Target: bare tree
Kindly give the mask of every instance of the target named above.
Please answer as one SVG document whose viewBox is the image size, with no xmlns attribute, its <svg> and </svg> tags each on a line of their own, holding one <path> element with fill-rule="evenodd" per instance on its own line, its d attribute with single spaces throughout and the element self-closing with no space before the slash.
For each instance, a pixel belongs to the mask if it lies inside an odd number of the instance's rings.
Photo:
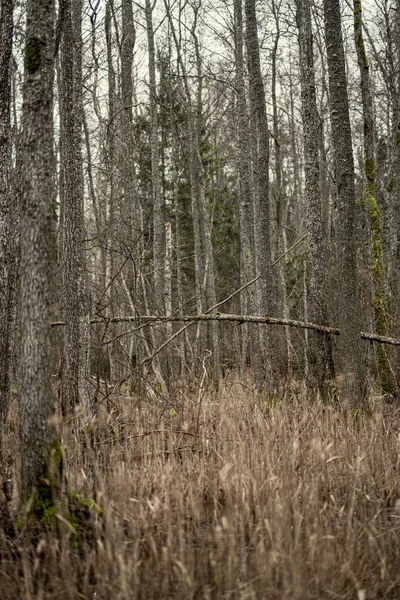
<svg viewBox="0 0 400 600">
<path fill-rule="evenodd" d="M 400 258 L 400 102 L 399 98 L 400 88 L 400 0 L 395 0 L 394 5 L 388 5 L 393 8 L 391 18 L 387 26 L 388 30 L 389 53 L 393 81 L 389 88 L 393 110 L 391 137 L 391 161 L 390 176 L 387 186 L 390 207 L 389 214 L 389 246 L 390 250 L 389 263 L 389 277 L 394 316 L 394 321 L 397 332 L 400 314 L 400 304 L 399 300 L 400 284 L 399 264 Z M 397 355 L 396 366 L 397 386 L 400 380 L 400 361 Z"/>
<path fill-rule="evenodd" d="M 257 187 L 256 192 L 258 196 L 258 214 L 255 221 L 256 261 L 257 270 L 260 274 L 260 296 L 258 310 L 261 314 L 270 314 L 273 304 L 273 291 L 271 235 L 270 203 L 269 192 L 269 135 L 264 86 L 261 71 L 256 15 L 255 0 L 245 0 L 246 34 L 246 42 L 251 105 L 250 104 L 250 117 L 256 125 L 256 139 L 252 139 L 256 144 L 252 155 L 257 159 L 255 168 Z M 275 386 L 272 365 L 272 345 L 269 332 L 261 329 L 262 345 L 267 372 L 268 385 L 271 389 Z"/>
<path fill-rule="evenodd" d="M 347 392 L 348 400 L 355 405 L 362 405 L 365 401 L 365 374 L 359 333 L 361 329 L 361 313 L 359 295 L 355 235 L 355 203 L 354 162 L 352 150 L 352 139 L 350 123 L 347 85 L 339 0 L 324 0 L 325 37 L 329 78 L 330 106 L 334 168 L 337 197 L 336 235 L 338 268 L 342 278 L 338 304 L 339 326 L 341 330 L 339 363 L 347 378 L 348 387 Z"/>
<path fill-rule="evenodd" d="M 23 499 L 29 497 L 38 485 L 47 485 L 48 467 L 52 449 L 56 450 L 56 435 L 51 420 L 54 408 L 54 401 L 52 389 L 50 344 L 49 332 L 51 277 L 53 264 L 54 212 L 53 99 L 54 67 L 54 0 L 29 0 L 27 4 L 27 19 L 25 53 L 25 77 L 23 91 L 22 125 L 22 175 L 20 291 L 20 356 L 19 373 L 20 395 L 22 494 Z"/>
<path fill-rule="evenodd" d="M 326 256 L 322 222 L 322 209 L 320 183 L 319 150 L 319 132 L 320 122 L 316 101 L 311 13 L 309 0 L 297 0 L 296 13 L 298 32 L 300 63 L 302 99 L 302 112 L 304 143 L 305 168 L 305 191 L 307 207 L 307 216 L 309 275 L 308 311 L 310 320 L 324 325 L 328 324 L 327 296 L 329 283 L 328 278 Z M 310 333 L 308 363 L 311 370 L 310 375 L 311 383 L 316 384 L 322 393 L 325 381 L 333 378 L 333 368 L 332 345 L 330 337 L 321 333 Z"/>
<path fill-rule="evenodd" d="M 285 220 L 287 202 L 284 191 L 283 176 L 283 167 L 281 141 L 278 113 L 277 80 L 278 73 L 279 45 L 282 37 L 281 28 L 281 20 L 282 0 L 272 0 L 272 5 L 271 7 L 275 22 L 275 36 L 271 56 L 271 67 L 272 71 L 271 82 L 271 95 L 273 114 L 274 162 L 275 170 L 275 195 L 276 231 L 275 240 L 277 255 L 282 255 L 286 250 L 285 235 L 286 219 Z M 284 318 L 289 318 L 289 311 L 285 278 L 285 261 L 280 261 L 277 267 L 279 284 L 278 295 L 278 313 L 283 315 Z M 289 327 L 284 327 L 285 343 L 285 353 L 286 372 L 289 379 L 292 373 L 292 347 Z"/>
<path fill-rule="evenodd" d="M 381 234 L 382 226 L 380 209 L 376 199 L 375 186 L 376 175 L 375 158 L 376 153 L 375 134 L 374 111 L 372 92 L 370 82 L 369 63 L 364 42 L 362 27 L 362 5 L 361 0 L 354 0 L 354 32 L 358 63 L 360 74 L 364 129 L 364 164 L 366 184 L 365 199 L 369 210 L 373 244 L 373 260 L 372 271 L 375 288 L 374 292 L 373 307 L 374 329 L 378 335 L 387 335 L 389 328 L 386 292 L 384 288 L 384 275 L 383 252 Z M 380 344 L 376 346 L 379 382 L 383 393 L 392 393 L 394 384 L 386 349 Z"/>
<path fill-rule="evenodd" d="M 61 167 L 62 171 L 63 219 L 63 250 L 62 257 L 63 273 L 65 326 L 65 367 L 63 375 L 63 386 L 62 405 L 64 414 L 70 413 L 79 402 L 88 407 L 90 404 L 89 384 L 90 352 L 89 312 L 86 293 L 84 256 L 83 251 L 84 227 L 84 192 L 81 148 L 82 144 L 82 66 L 81 39 L 81 21 L 82 5 L 81 0 L 64 0 L 63 11 L 61 58 L 60 113 L 61 120 L 62 152 Z"/>
<path fill-rule="evenodd" d="M 164 314 L 165 309 L 164 296 L 164 286 L 163 279 L 165 251 L 164 218 L 160 185 L 159 158 L 158 127 L 157 102 L 156 73 L 156 65 L 155 48 L 153 24 L 153 16 L 154 4 L 152 8 L 150 0 L 146 0 L 146 8 L 145 6 L 148 45 L 149 75 L 149 95 L 150 117 L 150 139 L 151 161 L 151 177 L 153 220 L 153 256 L 155 305 L 159 313 Z"/>
<path fill-rule="evenodd" d="M 194 234 L 196 297 L 198 311 L 204 311 L 206 301 L 210 307 L 216 305 L 215 270 L 214 259 L 209 216 L 206 203 L 206 188 L 205 173 L 201 155 L 202 117 L 202 80 L 203 76 L 197 28 L 201 6 L 201 2 L 196 2 L 192 4 L 193 18 L 190 34 L 194 44 L 197 85 L 195 103 L 189 83 L 189 75 L 182 54 L 175 24 L 172 17 L 171 8 L 166 0 L 164 0 L 169 22 L 177 53 L 177 59 L 180 71 L 183 78 L 187 113 L 187 135 L 186 140 L 188 157 L 191 191 L 191 206 Z M 215 322 L 211 327 L 211 338 L 214 369 L 214 377 L 218 380 L 219 372 L 219 339 L 218 326 Z M 204 350 L 204 340 L 199 336 L 201 341 L 200 348 Z"/>
<path fill-rule="evenodd" d="M 13 25 L 13 13 L 14 5 L 13 1 L 1 0 L 0 7 L 0 283 L 0 390 L 0 462 L 1 460 L 1 448 L 3 429 L 7 415 L 10 389 L 9 381 L 11 352 L 12 298 L 12 290 L 14 286 L 12 280 L 12 200 L 10 180 L 11 159 L 10 150 L 10 141 L 11 127 L 10 118 L 11 84 L 10 71 L 12 51 Z"/>
<path fill-rule="evenodd" d="M 252 243 L 253 211 L 253 197 L 251 183 L 251 167 L 249 118 L 246 98 L 245 75 L 245 65 L 243 53 L 243 12 L 241 0 L 235 0 L 235 48 L 236 72 L 237 113 L 238 117 L 237 128 L 237 139 L 238 188 L 240 208 L 240 244 L 241 250 L 240 265 L 241 285 L 243 286 L 253 278 L 255 266 L 254 255 L 254 247 Z M 255 307 L 254 294 L 253 289 L 245 288 L 241 294 L 241 314 L 252 313 Z M 242 334 L 242 367 L 246 364 L 248 353 L 248 328 L 244 326 Z M 254 328 L 249 331 L 253 332 Z"/>
</svg>

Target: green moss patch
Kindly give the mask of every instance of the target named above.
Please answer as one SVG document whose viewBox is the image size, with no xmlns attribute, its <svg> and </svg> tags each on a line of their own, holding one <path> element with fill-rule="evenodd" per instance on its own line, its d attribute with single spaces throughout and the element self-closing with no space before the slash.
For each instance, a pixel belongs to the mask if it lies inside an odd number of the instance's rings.
<svg viewBox="0 0 400 600">
<path fill-rule="evenodd" d="M 29 74 L 33 74 L 38 71 L 42 63 L 42 50 L 45 45 L 43 41 L 35 37 L 33 37 L 27 41 L 25 52 L 25 62 L 24 60 L 25 67 Z"/>
</svg>

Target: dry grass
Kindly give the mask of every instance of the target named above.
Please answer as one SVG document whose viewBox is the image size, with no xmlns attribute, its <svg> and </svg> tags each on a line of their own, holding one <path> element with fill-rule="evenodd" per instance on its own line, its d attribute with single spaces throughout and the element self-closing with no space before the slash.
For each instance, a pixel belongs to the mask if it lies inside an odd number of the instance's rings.
<svg viewBox="0 0 400 600">
<path fill-rule="evenodd" d="M 113 400 L 122 408 L 119 417 L 103 415 L 93 427 L 81 430 L 78 435 L 63 435 L 67 452 L 69 487 L 96 500 L 105 510 L 104 516 L 93 518 L 93 531 L 86 542 L 78 541 L 74 532 L 60 519 L 41 536 L 34 549 L 17 539 L 13 552 L 4 550 L 0 570 L 0 599 L 114 600 L 174 598 L 191 599 L 347 599 L 400 598 L 400 511 L 396 515 L 396 501 L 400 496 L 400 410 L 394 406 L 374 405 L 372 415 L 347 421 L 338 410 L 307 398 L 305 393 L 288 395 L 281 401 L 269 404 L 236 380 L 227 381 L 219 393 L 204 392 L 199 410 L 198 394 L 178 395 L 173 408 L 160 405 L 144 407 L 140 416 L 133 399 L 119 397 Z M 9 438 L 16 436 L 11 423 Z"/>
</svg>

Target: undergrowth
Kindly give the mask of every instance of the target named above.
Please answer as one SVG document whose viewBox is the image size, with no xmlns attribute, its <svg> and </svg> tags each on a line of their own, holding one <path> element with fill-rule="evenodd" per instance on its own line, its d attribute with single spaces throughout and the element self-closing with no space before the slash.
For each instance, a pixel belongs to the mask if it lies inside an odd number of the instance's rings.
<svg viewBox="0 0 400 600">
<path fill-rule="evenodd" d="M 74 432 L 63 429 L 62 434 L 69 488 L 88 501 L 81 509 L 97 513 L 90 523 L 90 536 L 83 539 L 69 523 L 47 525 L 34 546 L 17 532 L 14 540 L 0 539 L 0 599 L 63 600 L 115 600 L 176 598 L 185 599 L 374 599 L 400 598 L 400 410 L 394 405 L 384 405 L 380 399 L 371 402 L 371 413 L 349 420 L 333 405 L 324 404 L 302 392 L 288 393 L 278 402 L 267 402 L 234 374 L 216 391 L 177 394 L 167 405 L 141 402 L 139 412 L 137 397 L 113 396 L 113 412 L 100 411 L 98 419 Z M 7 433 L 6 446 L 10 456 L 16 452 L 17 415 L 13 414 Z M 16 511 L 18 486 L 10 506 Z M 102 513 L 90 509 L 100 506 Z"/>
</svg>

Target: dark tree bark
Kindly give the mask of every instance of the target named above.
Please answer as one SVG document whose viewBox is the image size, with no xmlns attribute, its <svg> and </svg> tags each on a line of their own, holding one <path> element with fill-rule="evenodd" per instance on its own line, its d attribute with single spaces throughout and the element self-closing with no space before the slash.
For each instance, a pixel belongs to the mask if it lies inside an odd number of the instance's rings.
<svg viewBox="0 0 400 600">
<path fill-rule="evenodd" d="M 132 74 L 133 58 L 136 36 L 133 14 L 132 0 L 122 0 L 122 27 L 121 50 L 121 86 L 122 102 L 121 125 L 121 137 L 122 145 L 120 152 L 121 169 L 123 192 L 123 202 L 120 210 L 121 222 L 121 230 L 123 234 L 123 243 L 133 250 L 134 238 L 140 229 L 139 208 L 136 190 L 136 181 L 134 155 L 133 116 L 133 78 Z"/>
<path fill-rule="evenodd" d="M 12 323 L 12 301 L 14 285 L 13 278 L 13 254 L 12 246 L 13 242 L 12 219 L 12 200 L 10 180 L 11 161 L 10 154 L 10 135 L 11 131 L 10 116 L 11 88 L 10 68 L 12 52 L 13 30 L 13 12 L 14 4 L 12 0 L 1 0 L 0 5 L 0 366 L 0 463 L 3 428 L 6 420 L 8 410 L 10 387 L 11 331 Z"/>
<path fill-rule="evenodd" d="M 339 326 L 343 334 L 340 339 L 339 348 L 339 364 L 347 378 L 348 388 L 346 393 L 349 402 L 355 405 L 362 405 L 365 401 L 365 370 L 359 333 L 361 329 L 361 312 L 358 287 L 355 226 L 356 210 L 355 201 L 354 164 L 350 123 L 347 86 L 339 0 L 324 0 L 325 39 L 326 43 L 329 78 L 331 125 L 334 166 L 337 195 L 336 241 L 337 247 L 338 269 L 341 276 L 341 288 L 339 293 L 338 310 Z"/>
<path fill-rule="evenodd" d="M 304 140 L 305 176 L 305 189 L 307 213 L 309 276 L 308 311 L 310 320 L 328 326 L 328 317 L 327 298 L 329 282 L 326 261 L 326 251 L 323 233 L 319 157 L 319 132 L 320 122 L 316 101 L 312 30 L 310 0 L 297 0 L 296 12 L 300 59 L 302 115 Z M 310 384 L 320 389 L 321 394 L 324 390 L 324 382 L 333 378 L 333 368 L 332 345 L 330 336 L 315 332 L 309 335 L 309 351 L 308 362 L 310 369 Z"/>
<path fill-rule="evenodd" d="M 280 24 L 282 3 L 273 0 L 272 7 L 276 28 L 274 44 L 271 55 L 271 67 L 272 71 L 271 82 L 271 95 L 273 115 L 274 156 L 275 174 L 275 199 L 276 227 L 275 246 L 277 253 L 277 257 L 283 255 L 288 247 L 285 241 L 285 237 L 286 219 L 284 218 L 287 213 L 287 200 L 285 197 L 283 179 L 283 166 L 280 135 L 281 135 L 278 117 L 277 79 L 278 71 L 278 51 L 281 38 L 281 29 Z M 285 276 L 285 261 L 279 261 L 277 268 L 279 285 L 277 292 L 278 297 L 277 306 L 277 313 L 281 315 L 285 318 L 289 318 L 289 310 L 286 287 Z M 289 381 L 292 376 L 292 361 L 293 363 L 291 337 L 289 328 L 285 326 L 284 333 L 285 341 L 284 358 L 285 366 L 282 372 L 286 372 L 286 377 Z"/>
<path fill-rule="evenodd" d="M 84 229 L 84 198 L 82 159 L 82 61 L 81 38 L 81 19 L 82 7 L 81 0 L 63 0 L 63 15 L 61 53 L 61 65 L 60 108 L 62 144 L 61 163 L 63 186 L 62 185 L 64 215 L 63 222 L 63 270 L 64 308 L 66 324 L 65 337 L 65 366 L 63 376 L 62 408 L 64 414 L 69 414 L 79 402 L 88 408 L 90 404 L 89 381 L 90 341 L 89 318 L 85 280 L 85 269 L 83 249 Z"/>
<path fill-rule="evenodd" d="M 53 270 L 54 202 L 53 108 L 54 61 L 54 0 L 28 0 L 27 5 L 27 19 L 25 57 L 25 74 L 23 94 L 22 126 L 21 243 L 20 282 L 20 362 L 19 366 L 21 439 L 22 498 L 27 498 L 47 472 L 50 457 L 55 438 L 55 432 L 50 420 L 53 414 L 54 402 L 52 388 L 49 326 L 50 316 L 51 275 Z"/>
<path fill-rule="evenodd" d="M 106 315 L 110 317 L 114 316 L 115 283 L 114 279 L 115 275 L 114 256 L 109 247 L 110 240 L 114 240 L 116 227 L 115 218 L 115 210 L 117 187 L 117 178 L 115 177 L 116 147 L 115 115 L 116 111 L 116 77 L 113 63 L 112 46 L 111 7 L 113 0 L 108 0 L 106 5 L 105 24 L 104 22 L 107 54 L 108 88 L 108 122 L 106 143 L 107 151 L 107 181 L 109 188 L 109 193 L 102 198 L 101 215 L 102 215 L 100 229 L 101 249 L 102 279 L 104 283 L 102 288 L 106 297 Z M 116 359 L 117 347 L 113 342 L 107 345 L 109 361 L 110 381 L 113 382 L 117 380 L 117 363 Z M 115 330 L 111 324 L 110 337 L 114 338 Z"/>
<path fill-rule="evenodd" d="M 375 185 L 376 174 L 375 159 L 376 152 L 375 137 L 374 110 L 369 71 L 369 63 L 365 47 L 362 28 L 362 5 L 361 0 L 354 0 L 354 32 L 358 63 L 360 74 L 364 128 L 364 166 L 366 183 L 365 200 L 370 216 L 370 221 L 373 243 L 373 259 L 372 272 L 374 283 L 373 312 L 374 329 L 377 334 L 387 336 L 389 331 L 387 297 L 384 282 L 384 273 L 383 252 L 381 234 L 382 229 L 381 214 L 376 198 Z M 381 345 L 377 345 L 376 349 L 379 381 L 381 392 L 390 394 L 394 392 L 394 383 L 386 349 Z"/>
<path fill-rule="evenodd" d="M 237 115 L 237 162 L 239 179 L 238 184 L 238 189 L 240 213 L 240 280 L 242 287 L 254 277 L 255 264 L 252 240 L 253 206 L 253 197 L 251 183 L 251 167 L 249 118 L 246 98 L 245 75 L 245 66 L 243 52 L 243 9 L 241 0 L 235 0 L 235 49 L 236 71 Z M 255 307 L 254 288 L 247 288 L 240 294 L 240 302 L 241 314 L 253 314 Z M 248 358 L 253 358 L 256 352 L 256 348 L 249 348 L 249 342 L 248 327 L 244 325 L 242 329 L 242 369 L 246 365 Z M 250 330 L 255 342 L 256 332 L 253 326 Z"/>
<path fill-rule="evenodd" d="M 165 264 L 165 245 L 164 222 L 163 206 L 160 185 L 159 160 L 158 125 L 157 102 L 156 75 L 156 67 L 154 33 L 153 26 L 153 10 L 150 0 L 146 0 L 145 5 L 148 47 L 149 75 L 149 95 L 150 117 L 150 139 L 151 161 L 152 204 L 153 212 L 153 254 L 155 306 L 159 312 L 164 312 L 165 308 L 164 295 L 164 285 L 163 276 Z"/>
<path fill-rule="evenodd" d="M 264 86 L 261 71 L 255 4 L 255 0 L 245 0 L 246 34 L 246 42 L 251 105 L 250 118 L 254 121 L 256 128 L 256 147 L 253 152 L 256 162 L 255 168 L 258 199 L 258 213 L 255 226 L 256 258 L 256 264 L 257 270 L 260 274 L 260 295 L 258 311 L 262 314 L 270 314 L 273 307 L 273 291 L 271 233 L 270 204 L 269 191 L 269 135 Z M 273 388 L 275 384 L 272 363 L 272 345 L 269 332 L 263 329 L 261 341 L 267 373 L 268 387 Z"/>
<path fill-rule="evenodd" d="M 395 0 L 394 8 L 391 12 L 391 18 L 388 24 L 388 37 L 390 53 L 390 70 L 393 74 L 393 80 L 389 87 L 393 110 L 391 152 L 391 162 L 390 175 L 387 187 L 389 208 L 388 213 L 389 246 L 388 277 L 390 284 L 391 301 L 393 306 L 393 328 L 395 335 L 399 335 L 400 309 L 400 271 L 399 267 L 400 261 L 400 0 Z M 395 371 L 398 387 L 400 387 L 400 358 L 398 354 L 395 360 Z"/>
<path fill-rule="evenodd" d="M 166 307 L 166 288 L 164 284 L 168 284 L 166 257 L 166 240 L 164 218 L 164 206 L 160 183 L 160 166 L 159 161 L 160 155 L 158 135 L 158 117 L 156 75 L 156 60 L 153 21 L 153 11 L 156 4 L 146 0 L 145 8 L 148 48 L 149 87 L 150 127 L 151 180 L 153 223 L 153 259 L 154 281 L 154 305 L 160 313 L 165 313 Z M 154 337 L 158 346 L 165 341 L 166 329 L 163 325 L 154 329 Z M 166 356 L 160 358 L 160 369 L 164 378 L 168 380 L 168 362 Z"/>
</svg>

